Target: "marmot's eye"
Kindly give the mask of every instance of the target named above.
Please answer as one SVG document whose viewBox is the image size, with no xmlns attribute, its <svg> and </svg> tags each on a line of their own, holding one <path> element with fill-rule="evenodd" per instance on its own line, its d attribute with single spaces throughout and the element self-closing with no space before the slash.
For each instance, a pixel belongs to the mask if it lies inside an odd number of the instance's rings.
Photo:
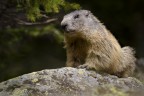
<svg viewBox="0 0 144 96">
<path fill-rule="evenodd" d="M 78 14 L 74 16 L 74 19 L 79 18 L 79 14 Z"/>
</svg>

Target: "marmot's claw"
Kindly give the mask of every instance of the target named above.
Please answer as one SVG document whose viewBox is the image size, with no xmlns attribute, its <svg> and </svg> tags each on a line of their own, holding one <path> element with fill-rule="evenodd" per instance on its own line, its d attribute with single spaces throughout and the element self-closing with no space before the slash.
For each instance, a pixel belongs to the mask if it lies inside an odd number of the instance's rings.
<svg viewBox="0 0 144 96">
<path fill-rule="evenodd" d="M 87 69 L 89 69 L 89 65 L 85 64 L 78 66 L 78 68 Z"/>
</svg>

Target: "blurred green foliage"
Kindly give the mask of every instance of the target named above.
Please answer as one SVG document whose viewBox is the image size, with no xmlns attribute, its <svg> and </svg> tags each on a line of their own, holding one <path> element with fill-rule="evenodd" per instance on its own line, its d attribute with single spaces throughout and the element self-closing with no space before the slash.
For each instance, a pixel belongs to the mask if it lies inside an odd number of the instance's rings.
<svg viewBox="0 0 144 96">
<path fill-rule="evenodd" d="M 18 4 L 17 7 L 18 5 L 19 10 L 21 10 L 25 9 L 27 14 L 27 18 L 32 21 L 35 21 L 36 19 L 41 17 L 42 16 L 41 11 L 42 8 L 43 10 L 43 12 L 50 13 L 59 13 L 60 9 L 62 8 L 66 10 L 71 9 L 79 9 L 80 7 L 80 5 L 79 4 L 66 2 L 65 0 L 17 0 Z"/>
<path fill-rule="evenodd" d="M 60 67 L 60 64 L 64 66 L 65 62 L 64 64 L 65 58 L 64 51 L 62 43 L 63 41 L 63 34 L 58 29 L 56 24 L 49 24 L 48 26 L 42 27 L 27 27 L 11 28 L 7 28 L 4 30 L 0 30 L 0 72 L 2 76 L 0 80 L 4 80 L 8 78 L 15 77 L 15 76 L 29 72 L 32 72 L 32 70 L 38 70 L 48 68 L 53 68 Z M 61 59 L 59 60 L 56 59 Z"/>
<path fill-rule="evenodd" d="M 47 68 L 57 68 L 65 65 L 65 52 L 63 48 L 63 34 L 60 29 L 59 26 L 59 20 L 42 25 L 47 20 L 55 18 L 59 19 L 60 18 L 55 16 L 60 15 L 63 13 L 59 13 L 64 10 L 67 11 L 74 9 L 79 9 L 80 5 L 76 3 L 68 2 L 64 0 L 16 0 L 10 1 L 12 0 L 7 0 L 4 2 L 5 4 L 4 12 L 2 7 L 0 7 L 0 12 L 5 15 L 1 16 L 0 18 L 1 20 L 5 21 L 3 23 L 10 21 L 10 22 L 3 26 L 5 27 L 0 27 L 0 74 L 1 76 L 0 81 L 20 75 L 26 73 L 30 72 Z M 17 13 L 21 20 L 23 20 L 24 24 L 25 24 L 25 22 L 29 24 L 30 22 L 30 25 L 18 25 L 14 26 L 17 22 L 11 21 L 12 18 L 20 21 L 18 17 L 17 19 Z M 9 19 L 3 20 L 3 18 L 5 19 L 3 16 L 10 17 Z M 14 17 L 12 17 L 13 15 L 15 13 Z M 3 3 L 1 0 L 0 3 Z M 9 13 L 4 13 L 7 12 Z"/>
</svg>

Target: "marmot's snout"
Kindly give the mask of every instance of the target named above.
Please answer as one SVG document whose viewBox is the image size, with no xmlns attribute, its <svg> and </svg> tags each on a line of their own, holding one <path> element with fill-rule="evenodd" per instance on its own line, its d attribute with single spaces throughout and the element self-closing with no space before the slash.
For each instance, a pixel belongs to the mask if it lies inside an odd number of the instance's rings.
<svg viewBox="0 0 144 96">
<path fill-rule="evenodd" d="M 73 33 L 75 31 L 75 27 L 73 26 L 70 18 L 66 19 L 68 18 L 63 18 L 63 20 L 61 22 L 61 26 L 65 33 Z"/>
<path fill-rule="evenodd" d="M 61 26 L 63 30 L 67 30 L 67 28 L 68 24 L 61 24 Z"/>
<path fill-rule="evenodd" d="M 66 23 L 61 23 L 61 26 L 63 30 L 67 33 L 70 33 L 75 31 L 70 27 L 70 25 Z"/>
</svg>

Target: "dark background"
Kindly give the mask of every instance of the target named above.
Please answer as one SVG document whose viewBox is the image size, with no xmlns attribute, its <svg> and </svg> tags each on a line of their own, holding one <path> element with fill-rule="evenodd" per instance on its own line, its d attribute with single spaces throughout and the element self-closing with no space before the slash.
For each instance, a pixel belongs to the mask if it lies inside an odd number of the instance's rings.
<svg viewBox="0 0 144 96">
<path fill-rule="evenodd" d="M 36 36 L 31 35 L 27 33 L 29 27 L 27 27 L 21 30 L 15 30 L 14 33 L 11 33 L 11 30 L 8 30 L 9 26 L 7 26 L 5 30 L 5 28 L 1 28 L 0 33 L 0 77 L 1 75 L 0 81 L 6 80 L 10 78 L 14 77 L 27 73 L 44 69 L 48 69 L 64 67 L 66 59 L 65 50 L 63 47 L 63 43 L 58 41 L 52 34 L 47 34 Z M 75 2 L 80 4 L 82 8 L 82 9 L 86 9 L 91 11 L 95 16 L 99 18 L 102 23 L 111 31 L 118 40 L 122 47 L 123 46 L 129 46 L 133 47 L 136 51 L 136 58 L 140 58 L 144 57 L 144 0 L 68 0 L 71 2 Z M 64 15 L 69 12 L 63 12 L 63 9 L 60 13 L 59 21 L 56 24 L 55 28 L 61 32 L 60 26 L 60 22 L 63 16 Z M 36 26 L 31 29 L 32 31 L 35 27 L 38 28 L 41 26 Z M 6 26 L 2 24 L 1 22 L 1 26 Z M 20 27 L 14 26 L 18 29 Z"/>
</svg>

